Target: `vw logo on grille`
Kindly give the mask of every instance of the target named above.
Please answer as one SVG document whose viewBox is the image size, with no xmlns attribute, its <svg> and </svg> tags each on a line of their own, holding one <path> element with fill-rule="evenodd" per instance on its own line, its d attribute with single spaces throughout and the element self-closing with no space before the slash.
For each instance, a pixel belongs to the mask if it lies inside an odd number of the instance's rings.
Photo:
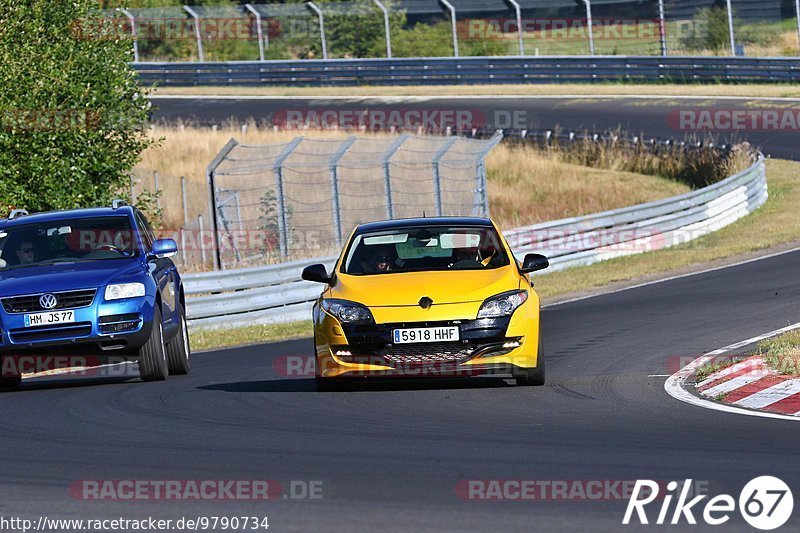
<svg viewBox="0 0 800 533">
<path fill-rule="evenodd" d="M 44 309 L 51 309 L 55 308 L 58 303 L 56 297 L 52 294 L 47 293 L 41 296 L 39 299 L 40 306 Z"/>
</svg>

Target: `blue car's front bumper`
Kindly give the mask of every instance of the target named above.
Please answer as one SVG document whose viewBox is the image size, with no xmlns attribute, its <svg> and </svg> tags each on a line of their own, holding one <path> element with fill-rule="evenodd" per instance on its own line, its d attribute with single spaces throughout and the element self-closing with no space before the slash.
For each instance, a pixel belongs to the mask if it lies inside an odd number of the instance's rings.
<svg viewBox="0 0 800 533">
<path fill-rule="evenodd" d="M 81 350 L 93 353 L 115 352 L 136 352 L 149 338 L 152 327 L 155 299 L 149 296 L 120 300 L 106 301 L 99 290 L 90 306 L 64 310 L 74 310 L 74 322 L 62 324 L 39 326 L 26 326 L 25 316 L 33 313 L 9 313 L 0 305 L 0 353 L 26 352 L 41 349 L 55 350 L 74 347 Z"/>
</svg>

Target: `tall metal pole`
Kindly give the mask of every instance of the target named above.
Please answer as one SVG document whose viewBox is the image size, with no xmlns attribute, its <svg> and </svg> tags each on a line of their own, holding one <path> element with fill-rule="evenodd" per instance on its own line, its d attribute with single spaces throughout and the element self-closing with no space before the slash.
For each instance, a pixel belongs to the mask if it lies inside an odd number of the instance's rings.
<svg viewBox="0 0 800 533">
<path fill-rule="evenodd" d="M 296 137 L 286 145 L 279 155 L 275 159 L 273 165 L 273 170 L 275 175 L 276 185 L 275 193 L 278 210 L 279 240 L 281 254 L 283 258 L 288 257 L 291 243 L 289 237 L 288 217 L 286 211 L 286 200 L 283 185 L 283 164 L 293 151 L 302 141 L 304 137 Z"/>
<path fill-rule="evenodd" d="M 321 42 L 323 57 L 323 59 L 328 59 L 327 45 L 324 22 L 324 18 L 322 10 L 312 2 L 308 2 L 307 5 L 317 14 L 319 21 L 319 25 L 321 36 Z"/>
<path fill-rule="evenodd" d="M 661 50 L 662 56 L 667 56 L 668 52 L 666 32 L 666 24 L 665 13 L 664 0 L 659 0 L 659 26 L 660 32 Z"/>
<path fill-rule="evenodd" d="M 214 269 L 217 270 L 222 266 L 221 253 L 218 236 L 218 218 L 215 177 L 215 172 L 218 167 L 239 143 L 234 139 L 230 139 L 209 165 L 206 170 L 208 193 L 208 202 L 209 216 L 211 217 L 212 245 L 215 251 L 214 258 Z M 205 265 L 205 253 L 204 246 L 201 242 L 201 248 L 203 251 L 203 260 Z"/>
<path fill-rule="evenodd" d="M 435 207 L 436 216 L 443 216 L 443 206 L 441 186 L 440 165 L 440 161 L 457 141 L 458 137 L 453 136 L 445 140 L 444 144 L 440 148 L 435 154 L 432 160 Z"/>
<path fill-rule="evenodd" d="M 193 10 L 188 6 L 183 6 L 186 11 L 193 17 L 195 25 L 195 29 L 199 61 L 202 62 L 204 61 L 204 52 L 203 48 L 199 15 Z"/>
<path fill-rule="evenodd" d="M 800 42 L 800 0 L 795 0 L 795 4 L 797 21 L 797 25 L 799 44 Z"/>
<path fill-rule="evenodd" d="M 390 29 L 389 12 L 385 5 L 379 0 L 373 0 L 375 3 L 383 13 L 384 17 L 385 34 L 386 50 L 386 54 L 387 58 L 392 58 L 391 44 Z"/>
<path fill-rule="evenodd" d="M 246 4 L 245 7 L 249 12 L 253 14 L 256 20 L 257 35 L 258 39 L 260 61 L 265 61 L 265 55 L 263 37 L 262 21 L 260 13 L 250 4 Z"/>
<path fill-rule="evenodd" d="M 518 36 L 519 56 L 525 56 L 524 47 L 523 30 L 522 25 L 521 8 L 519 4 L 516 0 L 507 0 L 515 9 L 518 28 Z"/>
<path fill-rule="evenodd" d="M 121 11 L 130 21 L 131 25 L 131 33 L 133 40 L 133 44 L 134 62 L 139 63 L 139 54 L 137 34 L 136 24 L 136 20 L 133 14 L 126 9 L 122 8 Z"/>
<path fill-rule="evenodd" d="M 384 189 L 386 205 L 386 213 L 387 219 L 394 219 L 393 191 L 392 187 L 390 167 L 391 163 L 391 159 L 397 151 L 408 138 L 408 134 L 403 134 L 392 143 L 383 155 L 382 159 L 384 183 Z"/>
<path fill-rule="evenodd" d="M 731 0 L 726 0 L 728 20 L 729 32 L 730 43 L 731 51 L 731 56 L 734 57 L 736 56 L 735 41 L 735 35 L 733 13 L 732 7 Z"/>
<path fill-rule="evenodd" d="M 590 55 L 595 56 L 595 46 L 593 30 L 593 20 L 592 15 L 591 4 L 590 0 L 583 0 L 586 8 L 587 23 L 588 31 L 588 35 Z"/>
<path fill-rule="evenodd" d="M 329 162 L 329 169 L 331 180 L 332 210 L 335 236 L 337 245 L 341 245 L 343 238 L 339 192 L 338 165 L 340 159 L 345 155 L 347 151 L 357 140 L 357 136 L 350 136 L 344 141 L 331 158 Z"/>
<path fill-rule="evenodd" d="M 459 50 L 458 43 L 457 30 L 456 11 L 453 5 L 446 0 L 440 0 L 443 5 L 450 11 L 451 17 L 452 35 L 453 39 L 454 57 L 459 57 Z"/>
</svg>

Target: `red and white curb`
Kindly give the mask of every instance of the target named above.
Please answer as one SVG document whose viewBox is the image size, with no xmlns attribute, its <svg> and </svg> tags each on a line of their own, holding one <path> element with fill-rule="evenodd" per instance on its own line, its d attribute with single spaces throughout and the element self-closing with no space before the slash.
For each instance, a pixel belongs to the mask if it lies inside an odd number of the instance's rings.
<svg viewBox="0 0 800 533">
<path fill-rule="evenodd" d="M 696 371 L 722 354 L 800 328 L 800 322 L 716 350 L 696 359 L 668 378 L 665 383 L 665 391 L 672 397 L 684 402 L 709 409 L 731 413 L 777 419 L 800 421 L 800 379 L 794 379 L 779 375 L 765 366 L 760 357 L 754 356 L 710 375 L 696 386 L 703 397 L 693 394 L 686 389 L 688 379 L 694 375 Z M 726 404 L 704 398 L 716 398 L 722 395 Z"/>
</svg>

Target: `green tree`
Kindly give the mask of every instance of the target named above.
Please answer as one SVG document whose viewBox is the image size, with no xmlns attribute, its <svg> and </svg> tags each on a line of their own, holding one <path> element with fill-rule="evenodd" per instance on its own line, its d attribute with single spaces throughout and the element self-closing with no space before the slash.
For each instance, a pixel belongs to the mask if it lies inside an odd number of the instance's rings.
<svg viewBox="0 0 800 533">
<path fill-rule="evenodd" d="M 11 207 L 44 210 L 106 204 L 123 190 L 129 172 L 137 162 L 140 154 L 151 142 L 146 132 L 149 103 L 128 63 L 131 58 L 131 43 L 113 30 L 88 22 L 97 3 L 91 0 L 0 0 L 0 215 Z"/>
</svg>

